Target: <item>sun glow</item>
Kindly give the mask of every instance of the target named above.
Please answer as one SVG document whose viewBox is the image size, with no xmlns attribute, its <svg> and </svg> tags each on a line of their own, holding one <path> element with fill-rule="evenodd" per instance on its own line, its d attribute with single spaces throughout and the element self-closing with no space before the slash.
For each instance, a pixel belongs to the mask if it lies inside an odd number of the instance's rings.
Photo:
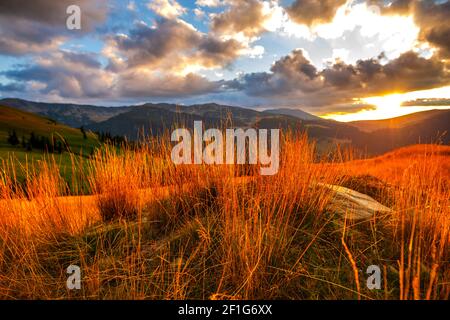
<svg viewBox="0 0 450 320">
<path fill-rule="evenodd" d="M 347 32 L 360 28 L 360 33 L 362 37 L 372 38 L 376 37 L 378 42 L 379 50 L 384 52 L 389 58 L 393 58 L 397 57 L 402 53 L 413 49 L 416 44 L 419 33 L 419 28 L 415 25 L 413 16 L 389 15 L 382 15 L 378 6 L 362 3 L 356 4 L 352 1 L 348 1 L 347 4 L 339 8 L 336 15 L 330 23 L 321 24 L 313 28 L 313 32 L 325 39 L 337 39 L 343 36 Z"/>
<path fill-rule="evenodd" d="M 446 105 L 440 106 L 402 106 L 402 102 L 411 101 L 417 99 L 437 98 L 448 99 L 450 98 L 450 86 L 428 90 L 410 92 L 401 94 L 392 94 L 383 96 L 369 97 L 361 99 L 358 103 L 361 103 L 375 106 L 375 109 L 365 109 L 351 113 L 331 113 L 323 115 L 322 118 L 331 119 L 344 122 L 363 120 L 371 120 L 386 119 L 400 116 L 416 112 L 434 109 L 450 109 L 450 106 Z"/>
</svg>

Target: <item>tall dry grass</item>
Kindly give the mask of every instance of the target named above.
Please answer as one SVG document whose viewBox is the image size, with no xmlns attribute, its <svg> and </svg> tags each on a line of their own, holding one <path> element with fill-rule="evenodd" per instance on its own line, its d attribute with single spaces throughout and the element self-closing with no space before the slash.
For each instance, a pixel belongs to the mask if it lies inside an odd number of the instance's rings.
<svg viewBox="0 0 450 320">
<path fill-rule="evenodd" d="M 286 135 L 283 139 L 280 170 L 275 176 L 259 176 L 257 168 L 245 166 L 215 165 L 174 166 L 170 160 L 170 146 L 159 140 L 134 148 L 107 147 L 97 151 L 88 164 L 88 168 L 71 185 L 88 185 L 91 195 L 79 197 L 63 180 L 56 164 L 50 160 L 28 170 L 27 183 L 19 184 L 15 179 L 13 162 L 5 162 L 0 177 L 0 295 L 4 299 L 28 298 L 59 299 L 297 299 L 449 299 L 448 251 L 449 233 L 449 179 L 441 165 L 442 158 L 435 153 L 418 150 L 408 157 L 393 156 L 373 164 L 372 160 L 358 161 L 343 161 L 342 153 L 331 160 L 317 161 L 315 147 L 304 135 Z M 392 213 L 374 216 L 370 221 L 349 221 L 326 208 L 333 195 L 321 183 L 351 185 L 356 189 L 366 190 L 393 209 Z M 373 263 L 384 269 L 382 290 L 368 290 L 365 284 L 365 269 Z M 82 290 L 67 290 L 66 285 L 66 269 L 70 264 L 80 265 L 82 272 Z M 386 175 L 395 162 L 396 175 Z M 73 160 L 73 167 L 81 165 Z"/>
<path fill-rule="evenodd" d="M 346 163 L 341 167 L 342 171 L 352 175 L 370 174 L 384 181 L 384 201 L 396 211 L 390 218 L 387 224 L 392 232 L 392 242 L 387 244 L 392 252 L 396 252 L 398 267 L 398 275 L 399 299 L 436 299 L 441 298 L 448 299 L 450 293 L 449 278 L 449 264 L 450 256 L 448 247 L 450 234 L 450 171 L 449 163 L 450 147 L 435 145 L 417 145 L 400 149 L 377 158 L 364 161 L 357 161 Z"/>
</svg>

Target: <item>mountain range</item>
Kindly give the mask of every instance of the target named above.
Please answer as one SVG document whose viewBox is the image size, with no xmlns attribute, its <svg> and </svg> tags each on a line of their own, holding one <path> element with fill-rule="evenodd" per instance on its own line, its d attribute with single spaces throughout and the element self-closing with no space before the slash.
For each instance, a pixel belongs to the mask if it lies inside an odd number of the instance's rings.
<svg viewBox="0 0 450 320">
<path fill-rule="evenodd" d="M 192 127 L 194 120 L 202 120 L 206 128 L 219 126 L 250 128 L 276 128 L 307 131 L 310 138 L 316 140 L 320 149 L 325 150 L 336 143 L 347 144 L 370 155 L 380 154 L 399 147 L 419 143 L 438 143 L 449 144 L 450 110 L 431 110 L 385 120 L 358 121 L 346 123 L 323 119 L 297 109 L 275 108 L 263 111 L 258 111 L 241 107 L 220 105 L 214 103 L 185 106 L 165 103 L 148 103 L 135 106 L 105 107 L 86 105 L 35 102 L 18 99 L 2 99 L 0 104 L 53 119 L 63 124 L 76 128 L 83 126 L 88 130 L 124 136 L 132 140 L 138 139 L 140 135 L 159 134 L 165 130 L 181 125 Z"/>
<path fill-rule="evenodd" d="M 128 107 L 103 107 L 88 105 L 67 104 L 34 102 L 20 99 L 10 98 L 0 100 L 0 104 L 18 109 L 27 112 L 38 114 L 42 116 L 47 117 L 72 127 L 77 128 L 91 124 L 104 121 L 114 116 L 128 111 Z"/>
</svg>

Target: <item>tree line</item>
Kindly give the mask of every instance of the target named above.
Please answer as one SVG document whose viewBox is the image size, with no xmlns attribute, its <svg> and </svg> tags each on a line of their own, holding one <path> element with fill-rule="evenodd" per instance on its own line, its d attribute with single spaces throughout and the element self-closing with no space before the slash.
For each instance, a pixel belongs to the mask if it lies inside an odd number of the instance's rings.
<svg viewBox="0 0 450 320">
<path fill-rule="evenodd" d="M 27 137 L 23 136 L 20 139 L 15 129 L 8 133 L 8 134 L 7 142 L 14 147 L 21 147 L 28 151 L 39 150 L 41 151 L 60 154 L 66 151 L 70 151 L 69 145 L 66 140 L 57 139 L 53 136 L 51 137 L 39 135 L 32 131 Z M 127 141 L 126 137 L 117 135 L 113 135 L 108 132 L 95 132 L 99 141 L 103 144 L 111 144 L 121 148 L 121 146 L 136 147 L 134 142 Z M 83 126 L 80 129 L 84 139 L 87 139 L 87 134 Z"/>
<path fill-rule="evenodd" d="M 98 138 L 101 143 L 107 143 L 119 146 L 122 145 L 126 144 L 128 143 L 126 138 L 124 136 L 114 135 L 114 136 L 109 132 L 96 132 L 96 134 Z"/>
<path fill-rule="evenodd" d="M 8 134 L 7 142 L 11 145 L 17 147 L 19 146 L 23 148 L 28 151 L 38 150 L 47 152 L 56 153 L 60 154 L 69 149 L 67 141 L 62 142 L 61 140 L 57 139 L 53 136 L 50 138 L 46 136 L 42 136 L 35 133 L 31 132 L 28 137 L 22 136 L 20 140 L 17 133 L 14 129 L 13 131 Z"/>
</svg>

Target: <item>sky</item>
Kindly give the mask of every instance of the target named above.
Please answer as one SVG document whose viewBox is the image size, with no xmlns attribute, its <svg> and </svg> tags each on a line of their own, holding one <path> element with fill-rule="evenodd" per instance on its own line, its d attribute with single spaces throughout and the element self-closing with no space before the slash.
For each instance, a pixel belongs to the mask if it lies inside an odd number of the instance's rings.
<svg viewBox="0 0 450 320">
<path fill-rule="evenodd" d="M 144 1 L 112 0 L 34 0 L 0 1 L 0 98 L 15 97 L 36 101 L 77 103 L 114 106 L 158 102 L 168 102 L 188 105 L 212 102 L 258 109 L 277 108 L 297 108 L 327 118 L 345 121 L 387 118 L 434 108 L 450 108 L 450 2 L 446 0 L 205 0 L 148 0 Z M 69 15 L 66 8 L 75 4 L 81 9 L 81 29 L 69 29 L 66 23 Z"/>
</svg>

